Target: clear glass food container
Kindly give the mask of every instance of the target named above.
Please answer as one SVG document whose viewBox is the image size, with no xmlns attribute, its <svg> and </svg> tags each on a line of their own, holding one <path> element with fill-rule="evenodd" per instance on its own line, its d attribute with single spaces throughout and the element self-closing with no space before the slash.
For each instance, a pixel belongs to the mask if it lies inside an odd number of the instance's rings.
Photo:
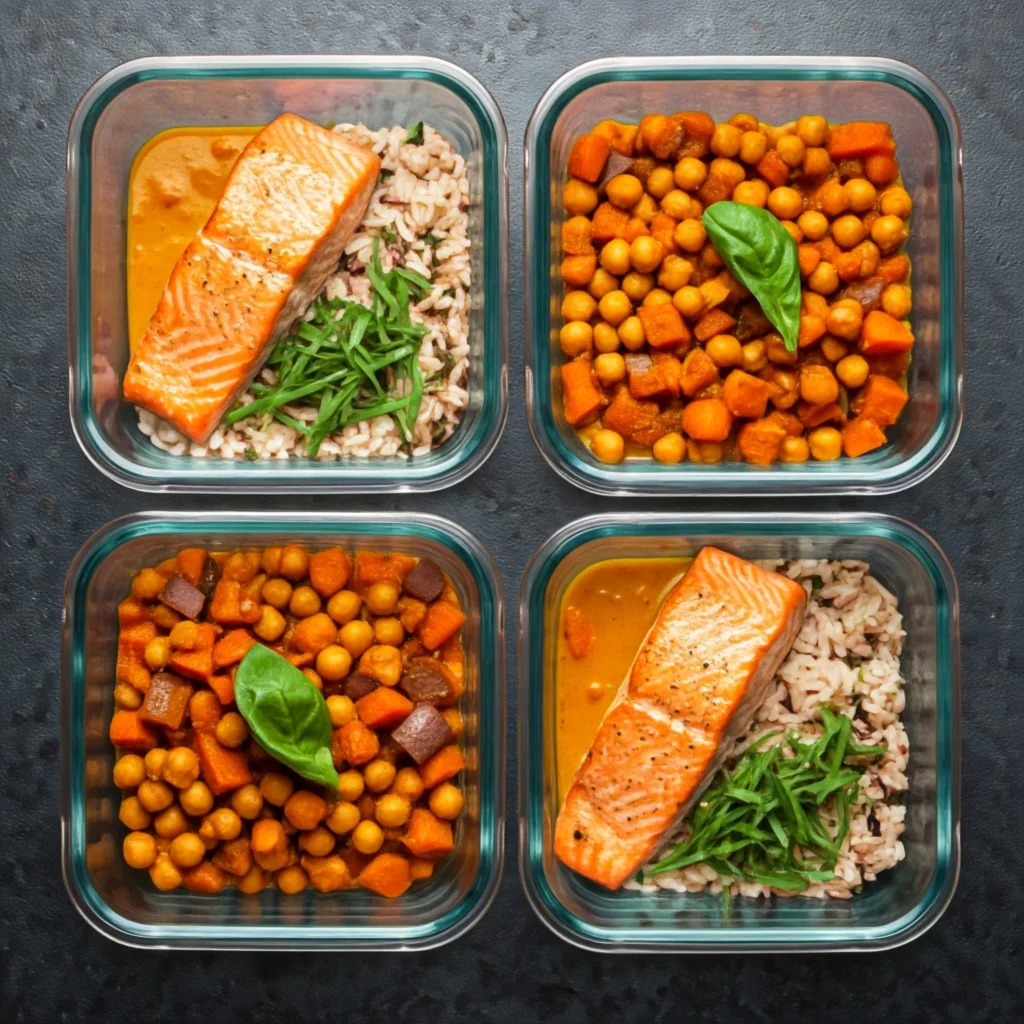
<svg viewBox="0 0 1024 1024">
<path fill-rule="evenodd" d="M 478 80 L 454 64 L 430 57 L 326 56 L 153 58 L 127 62 L 104 75 L 84 94 L 71 121 L 68 146 L 68 313 L 71 423 L 80 446 L 96 467 L 120 484 L 146 491 L 327 492 L 430 491 L 462 481 L 485 461 L 497 442 L 505 420 L 507 401 L 507 143 L 504 120 L 494 100 Z M 426 456 L 328 461 L 311 459 L 246 461 L 169 455 L 155 447 L 139 430 L 135 410 L 122 399 L 120 383 L 129 357 L 126 298 L 126 241 L 129 171 L 138 149 L 157 132 L 176 126 L 263 125 L 287 110 L 323 124 L 362 120 L 373 128 L 424 120 L 449 137 L 466 160 L 470 187 L 471 290 L 469 398 L 461 424 L 450 439 Z"/>
<path fill-rule="evenodd" d="M 960 781 L 960 683 L 958 597 L 951 565 L 928 534 L 889 516 L 853 513 L 744 515 L 709 513 L 705 515 L 603 515 L 580 519 L 557 532 L 538 550 L 526 569 L 520 595 L 520 874 L 528 899 L 541 920 L 558 936 L 580 947 L 604 952 L 660 952 L 847 951 L 888 949 L 916 938 L 939 919 L 952 897 L 959 873 Z M 691 556 L 708 543 L 750 558 L 861 558 L 898 598 L 907 634 L 901 661 L 906 700 L 903 718 L 911 743 L 904 860 L 849 900 L 733 898 L 727 913 L 720 895 L 607 891 L 565 868 L 553 854 L 552 836 L 559 805 L 555 774 L 555 664 L 561 600 L 567 586 L 585 567 L 610 558 Z"/>
<path fill-rule="evenodd" d="M 580 65 L 557 80 L 542 96 L 527 126 L 524 155 L 526 393 L 531 431 L 543 455 L 557 472 L 578 486 L 598 494 L 703 495 L 753 495 L 890 493 L 909 487 L 935 471 L 954 447 L 961 421 L 963 364 L 963 234 L 960 130 L 952 105 L 935 83 L 906 63 L 876 58 L 673 57 L 600 59 Z M 644 113 L 707 109 L 717 120 L 745 110 L 770 123 L 783 123 L 805 113 L 822 113 L 835 123 L 858 119 L 879 119 L 891 123 L 906 186 L 915 201 L 907 250 L 912 260 L 914 353 L 909 375 L 910 400 L 887 445 L 860 458 L 763 467 L 742 463 L 661 465 L 652 459 L 629 459 L 615 466 L 597 461 L 564 418 L 559 368 L 564 359 L 557 343 L 564 284 L 560 280 L 562 200 L 568 154 L 574 139 L 605 117 L 635 123 Z"/>
<path fill-rule="evenodd" d="M 72 563 L 65 586 L 62 697 L 62 865 L 65 884 L 75 907 L 101 934 L 128 945 L 150 948 L 320 950 L 417 950 L 435 947 L 462 935 L 482 918 L 497 891 L 503 860 L 504 749 L 503 594 L 497 565 L 478 541 L 455 523 L 427 514 L 218 513 L 143 513 L 116 520 L 90 538 Z M 324 895 L 309 890 L 292 896 L 271 888 L 254 897 L 229 888 L 215 897 L 154 889 L 147 873 L 126 867 L 120 847 L 126 831 L 118 819 L 120 795 L 111 778 L 114 750 L 108 738 L 118 631 L 117 604 L 129 593 L 131 577 L 143 566 L 155 564 L 189 545 L 216 549 L 290 543 L 316 549 L 340 544 L 350 549 L 395 550 L 434 559 L 449 576 L 465 607 L 466 693 L 462 699 L 467 767 L 462 776 L 467 808 L 456 827 L 456 847 L 429 881 L 415 884 L 403 897 L 389 901 L 360 888 Z"/>
</svg>

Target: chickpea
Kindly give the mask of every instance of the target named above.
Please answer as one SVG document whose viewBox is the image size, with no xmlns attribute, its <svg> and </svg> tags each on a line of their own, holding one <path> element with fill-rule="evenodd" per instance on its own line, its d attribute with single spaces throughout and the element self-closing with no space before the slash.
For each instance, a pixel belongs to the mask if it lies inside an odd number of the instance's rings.
<svg viewBox="0 0 1024 1024">
<path fill-rule="evenodd" d="M 147 643 L 144 649 L 144 658 L 147 668 L 154 672 L 159 671 L 166 667 L 170 656 L 170 637 L 158 636 Z"/>
<path fill-rule="evenodd" d="M 782 394 L 773 394 L 770 399 L 776 408 L 786 410 L 796 403 L 799 397 L 798 381 L 796 375 L 788 371 L 775 371 L 774 380 L 777 386 L 782 389 Z"/>
<path fill-rule="evenodd" d="M 581 290 L 573 290 L 566 293 L 562 304 L 561 311 L 563 318 L 570 321 L 588 321 L 593 317 L 596 306 L 596 302 L 588 292 Z M 374 584 L 374 586 L 390 586 L 390 584 Z"/>
<path fill-rule="evenodd" d="M 704 346 L 707 354 L 718 367 L 736 366 L 742 363 L 743 357 L 741 344 L 734 336 L 722 334 L 711 337 Z"/>
<path fill-rule="evenodd" d="M 265 802 L 274 806 L 283 807 L 294 790 L 294 784 L 289 776 L 280 772 L 268 772 L 260 779 L 259 788 L 260 794 Z"/>
<path fill-rule="evenodd" d="M 675 165 L 673 176 L 675 184 L 681 189 L 688 191 L 696 191 L 704 182 L 707 175 L 707 165 L 701 160 L 694 157 L 684 157 Z"/>
<path fill-rule="evenodd" d="M 901 284 L 890 284 L 884 290 L 881 297 L 882 305 L 884 311 L 895 318 L 901 320 L 909 316 L 911 309 L 911 294 L 909 288 Z"/>
<path fill-rule="evenodd" d="M 822 261 L 817 266 L 808 279 L 808 286 L 817 293 L 824 295 L 832 294 L 839 287 L 839 280 L 837 272 L 832 264 Z"/>
<path fill-rule="evenodd" d="M 742 132 L 738 154 L 741 161 L 748 164 L 756 164 L 764 157 L 768 147 L 768 140 L 764 134 L 756 130 Z"/>
<path fill-rule="evenodd" d="M 785 463 L 800 463 L 808 461 L 810 454 L 809 446 L 806 438 L 795 436 L 784 437 L 779 454 L 779 461 Z"/>
<path fill-rule="evenodd" d="M 578 179 L 570 179 L 563 188 L 563 205 L 567 212 L 573 215 L 588 215 L 598 206 L 599 197 L 596 189 L 591 185 Z"/>
<path fill-rule="evenodd" d="M 406 635 L 399 618 L 391 616 L 378 618 L 374 623 L 374 633 L 375 641 L 379 644 L 397 647 L 404 642 Z"/>
<path fill-rule="evenodd" d="M 263 808 L 263 797 L 259 788 L 254 783 L 249 783 L 233 791 L 231 798 L 231 807 L 242 819 L 253 820 L 259 816 Z"/>
<path fill-rule="evenodd" d="M 297 790 L 289 797 L 284 806 L 284 813 L 286 820 L 297 829 L 305 831 L 314 829 L 326 815 L 326 803 L 321 797 L 308 790 Z"/>
<path fill-rule="evenodd" d="M 905 242 L 909 231 L 904 221 L 895 215 L 884 215 L 875 220 L 871 227 L 871 237 L 883 253 L 897 248 Z"/>
<path fill-rule="evenodd" d="M 213 794 L 204 781 L 197 780 L 179 794 L 179 802 L 186 814 L 195 817 L 200 817 L 209 813 L 213 806 L 214 800 Z"/>
<path fill-rule="evenodd" d="M 685 191 L 677 188 L 672 190 L 663 197 L 660 204 L 663 211 L 670 216 L 678 220 L 691 216 L 692 201 Z"/>
<path fill-rule="evenodd" d="M 308 877 L 305 871 L 296 863 L 279 870 L 276 877 L 277 886 L 284 893 L 288 895 L 295 895 L 303 891 L 308 883 Z"/>
<path fill-rule="evenodd" d="M 805 115 L 798 119 L 796 125 L 797 136 L 808 146 L 822 146 L 828 137 L 829 127 L 826 118 L 820 115 Z"/>
<path fill-rule="evenodd" d="M 883 215 L 889 215 L 904 219 L 910 216 L 912 209 L 912 199 L 906 189 L 896 186 L 885 188 L 880 197 L 880 210 Z"/>
<path fill-rule="evenodd" d="M 686 446 L 685 439 L 677 432 L 671 432 L 658 439 L 653 445 L 652 453 L 656 461 L 666 464 L 678 464 L 682 459 Z"/>
<path fill-rule="evenodd" d="M 286 621 L 282 614 L 274 607 L 265 603 L 261 608 L 261 617 L 253 627 L 253 631 L 259 638 L 268 642 L 274 642 L 283 635 L 287 627 Z"/>
<path fill-rule="evenodd" d="M 336 840 L 333 833 L 321 825 L 311 830 L 301 834 L 298 841 L 299 846 L 305 853 L 315 857 L 326 857 L 334 850 Z"/>
<path fill-rule="evenodd" d="M 158 748 L 148 751 L 144 758 L 144 763 L 147 777 L 152 780 L 159 780 L 162 776 L 168 753 L 167 748 Z"/>
<path fill-rule="evenodd" d="M 842 449 L 842 438 L 840 432 L 832 427 L 823 426 L 815 429 L 808 435 L 808 443 L 811 456 L 817 461 L 834 461 L 840 457 Z"/>
<path fill-rule="evenodd" d="M 365 854 L 372 854 L 377 852 L 383 844 L 384 837 L 381 828 L 376 822 L 369 820 L 361 820 L 353 831 L 351 842 L 353 847 L 359 852 Z"/>
<path fill-rule="evenodd" d="M 180 806 L 174 804 L 155 816 L 153 822 L 153 829 L 159 837 L 170 840 L 189 829 L 188 822 Z"/>
<path fill-rule="evenodd" d="M 113 767 L 112 777 L 115 786 L 122 789 L 135 789 L 146 779 L 145 763 L 142 757 L 137 754 L 129 753 L 120 757 Z"/>
<path fill-rule="evenodd" d="M 424 791 L 424 783 L 418 771 L 410 766 L 399 770 L 392 785 L 392 791 L 405 798 L 412 804 L 419 799 Z"/>
<path fill-rule="evenodd" d="M 865 233 L 865 228 L 860 218 L 852 214 L 847 214 L 836 219 L 832 226 L 832 236 L 836 243 L 843 248 L 851 249 L 863 240 Z"/>
<path fill-rule="evenodd" d="M 589 323 L 577 320 L 565 324 L 561 327 L 559 335 L 560 346 L 564 354 L 571 358 L 589 353 L 592 347 L 593 331 Z"/>
<path fill-rule="evenodd" d="M 365 783 L 362 773 L 353 768 L 339 774 L 339 795 L 341 800 L 353 802 L 359 799 L 363 794 Z"/>
<path fill-rule="evenodd" d="M 602 386 L 609 387 L 624 379 L 626 374 L 625 360 L 619 353 L 606 353 L 598 356 L 594 361 L 594 370 Z"/>
<path fill-rule="evenodd" d="M 749 342 L 742 346 L 742 368 L 749 373 L 756 373 L 767 365 L 767 357 L 765 343 L 759 339 Z"/>
<path fill-rule="evenodd" d="M 144 809 L 152 813 L 157 813 L 169 807 L 174 801 L 174 793 L 170 785 L 162 781 L 148 779 L 139 785 L 137 793 L 138 799 Z"/>
<path fill-rule="evenodd" d="M 859 336 L 862 323 L 863 313 L 860 303 L 852 299 L 846 299 L 838 302 L 830 308 L 826 321 L 826 327 L 829 332 L 841 339 L 848 341 L 855 341 Z"/>
<path fill-rule="evenodd" d="M 279 570 L 281 575 L 294 582 L 301 580 L 308 574 L 309 557 L 306 551 L 297 545 L 288 545 L 282 549 Z"/>
<path fill-rule="evenodd" d="M 629 298 L 624 291 L 618 290 L 606 294 L 600 301 L 599 308 L 602 318 L 613 326 L 617 326 L 630 315 L 632 308 Z"/>
<path fill-rule="evenodd" d="M 830 217 L 836 218 L 847 210 L 849 201 L 844 187 L 835 180 L 822 185 L 817 194 L 822 211 Z"/>
<path fill-rule="evenodd" d="M 355 658 L 359 657 L 373 644 L 373 630 L 370 624 L 361 620 L 352 620 L 344 625 L 339 632 L 339 638 L 342 646 Z"/>
<path fill-rule="evenodd" d="M 319 612 L 321 607 L 321 599 L 316 590 L 308 586 L 302 586 L 295 589 L 289 601 L 289 610 L 292 615 L 298 618 L 306 618 Z"/>
<path fill-rule="evenodd" d="M 460 790 L 450 783 L 443 783 L 435 788 L 431 793 L 429 803 L 431 811 L 439 818 L 451 820 L 457 818 L 461 812 L 464 804 L 464 799 Z"/>
<path fill-rule="evenodd" d="M 632 174 L 624 173 L 613 176 L 607 183 L 605 188 L 608 201 L 614 205 L 623 209 L 630 209 L 640 200 L 644 193 L 644 187 L 640 180 Z"/>
<path fill-rule="evenodd" d="M 345 647 L 332 643 L 319 652 L 316 658 L 316 670 L 322 679 L 333 682 L 345 678 L 351 671 L 353 658 L 349 651 Z"/>
<path fill-rule="evenodd" d="M 153 864 L 157 856 L 157 849 L 155 839 L 151 834 L 141 831 L 133 831 L 126 836 L 122 844 L 122 851 L 125 862 L 131 867 L 137 869 L 147 869 Z"/>
<path fill-rule="evenodd" d="M 698 288 L 693 286 L 684 286 L 675 292 L 673 296 L 673 304 L 682 315 L 689 319 L 694 319 L 702 312 L 704 305 L 704 297 Z"/>
<path fill-rule="evenodd" d="M 126 828 L 134 830 L 140 830 L 148 828 L 152 820 L 151 814 L 146 810 L 136 796 L 131 796 L 126 798 L 121 802 L 119 810 L 119 819 Z"/>
<path fill-rule="evenodd" d="M 799 167 L 803 162 L 806 149 L 804 141 L 797 135 L 783 135 L 776 142 L 776 150 L 778 154 L 787 165 L 792 168 Z"/>
<path fill-rule="evenodd" d="M 382 684 L 391 687 L 397 685 L 402 675 L 403 669 L 401 652 L 395 647 L 388 645 L 374 645 L 367 649 L 359 661 L 359 671 Z"/>
<path fill-rule="evenodd" d="M 375 816 L 378 823 L 385 828 L 398 828 L 404 825 L 408 820 L 411 810 L 409 802 L 403 797 L 397 794 L 390 793 L 381 797 L 377 802 L 375 810 Z"/>
<path fill-rule="evenodd" d="M 353 830 L 360 821 L 360 813 L 355 804 L 348 801 L 341 801 L 335 805 L 334 809 L 324 822 L 328 828 L 337 835 L 343 835 Z"/>
<path fill-rule="evenodd" d="M 809 364 L 802 367 L 800 373 L 800 392 L 802 399 L 812 405 L 822 405 L 835 402 L 839 393 L 839 385 L 831 371 L 825 366 Z"/>
<path fill-rule="evenodd" d="M 617 351 L 620 346 L 620 341 L 618 332 L 615 327 L 605 322 L 601 322 L 594 327 L 594 347 L 600 353 L 609 353 Z"/>
<path fill-rule="evenodd" d="M 820 345 L 820 349 L 825 358 L 831 362 L 837 362 L 846 355 L 848 348 L 844 343 L 837 338 L 827 334 L 821 341 Z"/>
<path fill-rule="evenodd" d="M 182 620 L 182 616 L 167 606 L 158 603 L 152 610 L 150 614 L 151 620 L 160 628 L 169 631 Z"/>
<path fill-rule="evenodd" d="M 224 841 L 229 841 L 238 837 L 242 828 L 241 818 L 232 808 L 222 807 L 213 811 L 207 820 L 209 824 L 209 830 L 214 838 Z"/>
<path fill-rule="evenodd" d="M 169 854 L 170 858 L 177 867 L 184 868 L 194 867 L 202 861 L 206 851 L 205 845 L 199 835 L 193 832 L 185 832 L 175 836 L 170 845 Z"/>
<path fill-rule="evenodd" d="M 592 297 L 599 301 L 605 295 L 619 288 L 619 283 L 618 279 L 610 273 L 601 265 L 595 271 L 587 290 Z"/>
<path fill-rule="evenodd" d="M 675 255 L 667 255 L 663 262 L 658 275 L 657 282 L 663 288 L 673 293 L 688 284 L 693 272 L 693 266 L 690 261 Z"/>
<path fill-rule="evenodd" d="M 711 151 L 717 156 L 730 158 L 736 156 L 740 149 L 743 133 L 738 127 L 728 124 L 721 123 L 716 125 L 710 141 Z"/>
<path fill-rule="evenodd" d="M 706 230 L 702 222 L 691 217 L 680 222 L 676 227 L 673 234 L 673 239 L 676 245 L 685 252 L 695 253 L 700 251 L 707 239 Z"/>
<path fill-rule="evenodd" d="M 691 208 L 690 219 L 700 220 L 704 209 L 702 204 L 697 198 L 691 198 Z"/>
<path fill-rule="evenodd" d="M 169 638 L 172 648 L 177 649 L 191 650 L 195 649 L 199 639 L 198 625 L 191 621 L 181 621 L 171 629 Z"/>
<path fill-rule="evenodd" d="M 672 294 L 661 288 L 654 288 L 644 298 L 642 305 L 646 307 L 671 304 L 672 300 Z"/>
<path fill-rule="evenodd" d="M 390 787 L 396 776 L 396 769 L 393 763 L 380 759 L 375 759 L 367 764 L 364 769 L 364 778 L 366 787 L 373 792 L 383 792 Z"/>
<path fill-rule="evenodd" d="M 870 368 L 866 360 L 860 354 L 850 354 L 841 359 L 836 367 L 836 374 L 844 386 L 851 389 L 857 388 L 863 385 L 867 379 Z"/>
<path fill-rule="evenodd" d="M 262 891 L 270 884 L 271 874 L 254 863 L 247 872 L 241 878 L 236 878 L 234 884 L 239 891 L 248 895 L 255 895 Z"/>
<path fill-rule="evenodd" d="M 802 168 L 802 174 L 812 177 L 821 177 L 828 173 L 831 162 L 827 149 L 816 147 L 808 147 L 805 152 Z"/>
<path fill-rule="evenodd" d="M 622 278 L 621 289 L 632 302 L 640 302 L 654 286 L 656 280 L 652 274 L 632 271 Z"/>
<path fill-rule="evenodd" d="M 596 432 L 591 439 L 591 452 L 601 461 L 608 464 L 618 464 L 623 460 L 625 452 L 625 446 L 623 437 L 615 431 L 608 429 L 603 429 Z"/>
<path fill-rule="evenodd" d="M 861 259 L 861 277 L 865 277 L 872 276 L 877 269 L 881 256 L 879 249 L 875 243 L 871 241 L 863 241 L 851 251 Z"/>
<path fill-rule="evenodd" d="M 793 239 L 798 245 L 802 243 L 804 239 L 803 233 L 796 222 L 789 220 L 782 220 L 781 223 Z"/>
<path fill-rule="evenodd" d="M 647 177 L 646 186 L 646 191 L 656 199 L 660 201 L 673 187 L 675 183 L 673 171 L 666 167 L 659 166 L 653 169 Z"/>
<path fill-rule="evenodd" d="M 755 206 L 761 209 L 765 207 L 769 194 L 769 189 L 765 182 L 758 180 L 742 181 L 735 187 L 732 197 L 734 202 Z"/>
<path fill-rule="evenodd" d="M 641 219 L 645 224 L 649 224 L 658 211 L 658 204 L 654 197 L 645 192 L 631 210 L 632 215 Z"/>
<path fill-rule="evenodd" d="M 788 186 L 781 186 L 772 190 L 769 194 L 767 200 L 768 209 L 779 219 L 795 220 L 800 217 L 803 211 L 803 198 L 800 192 Z"/>
<path fill-rule="evenodd" d="M 283 547 L 272 546 L 264 549 L 261 555 L 260 562 L 261 569 L 270 576 L 275 576 L 279 574 L 280 570 L 280 563 Z"/>
<path fill-rule="evenodd" d="M 806 210 L 796 219 L 798 226 L 808 241 L 818 241 L 825 237 L 829 229 L 829 221 L 820 211 Z"/>
<path fill-rule="evenodd" d="M 322 690 L 323 686 L 322 679 L 316 671 L 307 667 L 301 670 L 302 672 L 317 690 Z"/>
<path fill-rule="evenodd" d="M 186 789 L 199 778 L 200 768 L 198 757 L 192 749 L 183 746 L 175 748 L 168 752 L 163 771 L 163 779 L 178 789 Z"/>
<path fill-rule="evenodd" d="M 630 257 L 631 253 L 630 243 L 620 237 L 606 243 L 602 249 L 599 257 L 601 266 L 610 274 L 621 276 L 627 273 L 631 267 Z"/>
<path fill-rule="evenodd" d="M 857 177 L 847 180 L 843 187 L 846 192 L 849 208 L 853 213 L 862 214 L 874 209 L 877 197 L 877 191 L 874 185 L 866 179 Z"/>
<path fill-rule="evenodd" d="M 182 874 L 174 864 L 169 855 L 165 853 L 159 853 L 149 870 L 151 880 L 155 888 L 162 891 L 170 891 L 177 888 L 182 884 L 183 878 Z"/>
<path fill-rule="evenodd" d="M 743 132 L 758 130 L 759 123 L 756 117 L 752 114 L 744 112 L 740 112 L 731 116 L 728 123 L 738 128 Z"/>
<path fill-rule="evenodd" d="M 648 274 L 654 271 L 660 263 L 664 254 L 664 247 L 661 242 L 649 235 L 642 235 L 634 239 L 630 247 L 630 257 L 633 268 L 641 274 Z"/>
<path fill-rule="evenodd" d="M 709 175 L 727 182 L 732 189 L 746 178 L 746 170 L 740 163 L 731 159 L 719 157 L 712 160 L 709 169 Z"/>
<path fill-rule="evenodd" d="M 725 266 L 724 261 L 712 244 L 709 242 L 702 247 L 700 254 L 701 261 L 710 269 L 719 269 Z"/>
<path fill-rule="evenodd" d="M 282 609 L 288 605 L 292 594 L 292 586 L 288 581 L 280 577 L 274 577 L 265 582 L 261 591 L 262 601 L 276 610 Z"/>
</svg>

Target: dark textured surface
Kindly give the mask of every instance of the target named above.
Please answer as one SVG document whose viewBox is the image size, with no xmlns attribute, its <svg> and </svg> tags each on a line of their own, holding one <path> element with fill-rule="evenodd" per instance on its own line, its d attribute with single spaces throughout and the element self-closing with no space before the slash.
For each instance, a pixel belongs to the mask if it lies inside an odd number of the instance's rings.
<svg viewBox="0 0 1024 1024">
<path fill-rule="evenodd" d="M 1021 484 L 1020 241 L 1024 228 L 1020 207 L 1024 20 L 1018 0 L 986 3 L 927 0 L 844 3 L 717 0 L 568 3 L 463 3 L 219 2 L 0 0 L 0 381 L 0 608 L 5 646 L 0 675 L 0 1015 L 4 1021 L 323 1020 L 585 1021 L 774 1020 L 1010 1021 L 1022 1011 L 1022 802 L 1019 777 L 1021 722 Z M 915 943 L 888 954 L 833 957 L 604 958 L 574 950 L 549 934 L 524 903 L 516 873 L 514 620 L 509 633 L 508 845 L 504 883 L 492 911 L 470 935 L 439 951 L 409 957 L 158 954 L 123 949 L 94 934 L 72 909 L 59 877 L 59 593 L 68 561 L 93 530 L 115 516 L 155 504 L 108 482 L 89 466 L 71 437 L 66 408 L 64 285 L 64 152 L 67 123 L 76 100 L 97 76 L 123 60 L 147 54 L 398 51 L 446 56 L 464 65 L 492 90 L 505 113 L 510 135 L 512 253 L 511 408 L 507 430 L 493 458 L 460 491 L 402 500 L 405 507 L 456 515 L 496 553 L 512 600 L 526 559 L 550 532 L 583 511 L 681 506 L 666 503 L 601 501 L 576 492 L 546 468 L 529 437 L 524 419 L 521 346 L 521 141 L 527 117 L 543 86 L 585 58 L 624 53 L 849 53 L 898 57 L 919 67 L 946 89 L 962 120 L 965 149 L 968 320 L 965 428 L 955 453 L 935 477 L 909 493 L 882 500 L 829 501 L 826 508 L 884 509 L 930 529 L 949 554 L 959 575 L 963 608 L 963 873 L 955 899 L 939 925 Z M 396 499 L 295 499 L 288 507 L 389 509 Z M 201 507 L 197 498 L 156 501 L 157 507 Z"/>
</svg>

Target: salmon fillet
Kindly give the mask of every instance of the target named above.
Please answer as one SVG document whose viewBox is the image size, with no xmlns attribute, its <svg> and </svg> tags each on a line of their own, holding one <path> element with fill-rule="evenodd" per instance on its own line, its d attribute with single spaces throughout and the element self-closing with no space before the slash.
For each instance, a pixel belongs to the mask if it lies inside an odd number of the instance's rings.
<svg viewBox="0 0 1024 1024">
<path fill-rule="evenodd" d="M 666 599 L 565 798 L 555 826 L 555 854 L 567 867 L 612 890 L 632 876 L 680 823 L 721 766 L 737 738 L 746 731 L 802 624 L 806 595 L 801 584 L 718 549 L 705 546 Z"/>
<path fill-rule="evenodd" d="M 125 400 L 154 412 L 197 443 L 205 441 L 239 393 L 251 382 L 278 339 L 284 335 L 321 289 L 366 210 L 380 171 L 380 159 L 368 150 L 352 145 L 332 132 L 292 114 L 282 114 L 253 137 L 236 162 L 213 214 L 177 263 L 155 313 L 127 368 L 123 387 Z"/>
</svg>

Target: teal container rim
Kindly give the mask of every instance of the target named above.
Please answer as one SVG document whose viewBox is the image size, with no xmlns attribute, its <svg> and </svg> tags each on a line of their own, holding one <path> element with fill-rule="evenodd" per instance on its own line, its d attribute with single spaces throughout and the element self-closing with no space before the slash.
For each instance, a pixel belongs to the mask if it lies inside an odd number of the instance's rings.
<svg viewBox="0 0 1024 1024">
<path fill-rule="evenodd" d="M 466 479 L 487 460 L 499 440 L 507 415 L 508 319 L 508 203 L 507 132 L 502 113 L 492 95 L 478 79 L 452 62 L 428 56 L 318 55 L 149 57 L 122 63 L 99 78 L 83 95 L 70 120 L 67 151 L 67 313 L 70 378 L 69 407 L 72 429 L 84 454 L 100 472 L 123 486 L 147 492 L 252 493 L 272 489 L 285 493 L 334 492 L 363 493 L 437 491 Z M 90 268 L 92 144 L 98 119 L 115 97 L 138 83 L 155 80 L 282 77 L 300 79 L 325 78 L 427 80 L 443 85 L 467 105 L 478 123 L 482 145 L 482 203 L 493 204 L 484 220 L 483 259 L 483 404 L 471 439 L 453 445 L 450 456 L 439 455 L 430 467 L 417 466 L 415 459 L 385 465 L 297 460 L 246 463 L 178 458 L 182 465 L 144 466 L 118 452 L 108 441 L 92 413 L 92 284 Z"/>
<path fill-rule="evenodd" d="M 891 494 L 916 485 L 937 470 L 953 450 L 961 429 L 964 353 L 963 209 L 960 126 L 952 103 L 935 82 L 909 64 L 885 58 L 837 57 L 719 57 L 605 58 L 583 63 L 557 79 L 542 96 L 528 121 L 524 141 L 524 331 L 527 415 L 531 433 L 544 458 L 564 479 L 585 490 L 601 495 L 778 496 L 809 494 Z M 552 216 L 550 146 L 556 120 L 570 101 L 591 87 L 614 81 L 687 81 L 707 79 L 748 81 L 796 81 L 833 80 L 886 82 L 912 95 L 929 113 L 938 137 L 939 218 L 941 223 L 939 416 L 931 435 L 912 457 L 890 467 L 871 469 L 872 456 L 861 457 L 848 469 L 843 463 L 775 464 L 768 470 L 750 466 L 673 467 L 642 463 L 609 466 L 581 457 L 559 432 L 553 415 L 549 245 Z"/>
<path fill-rule="evenodd" d="M 581 948 L 599 952 L 853 952 L 890 950 L 919 937 L 939 920 L 954 895 L 960 872 L 960 674 L 959 603 L 956 579 L 948 558 L 930 535 L 906 521 L 888 515 L 868 513 L 668 514 L 602 514 L 579 519 L 558 530 L 534 553 L 525 570 L 520 590 L 519 699 L 519 873 L 527 899 L 537 916 L 558 937 Z M 608 537 L 689 535 L 701 533 L 740 537 L 773 537 L 813 530 L 817 536 L 886 538 L 899 544 L 922 564 L 943 601 L 937 602 L 936 715 L 937 719 L 936 870 L 926 892 L 913 910 L 886 925 L 836 928 L 785 929 L 761 926 L 742 928 L 742 932 L 711 928 L 615 928 L 589 925 L 564 906 L 548 883 L 543 870 L 543 703 L 543 646 L 545 590 L 556 568 L 572 551 L 592 541 Z"/>
<path fill-rule="evenodd" d="M 421 951 L 446 944 L 466 933 L 485 915 L 497 893 L 504 862 L 504 659 L 503 588 L 499 568 L 490 553 L 468 530 L 438 515 L 410 513 L 354 513 L 148 512 L 121 516 L 100 529 L 84 544 L 69 567 L 64 588 L 62 674 L 61 862 L 64 885 L 76 910 L 99 934 L 127 946 L 150 949 L 323 950 Z M 480 778 L 480 859 L 473 882 L 458 904 L 436 921 L 418 926 L 345 926 L 339 927 L 142 925 L 114 912 L 96 891 L 89 878 L 85 858 L 86 835 L 83 808 L 85 749 L 80 719 L 81 693 L 84 683 L 85 596 L 96 569 L 118 546 L 140 537 L 165 534 L 199 535 L 217 531 L 244 538 L 291 530 L 301 530 L 304 536 L 420 536 L 443 545 L 464 563 L 473 576 L 480 594 L 481 643 Z"/>
</svg>

